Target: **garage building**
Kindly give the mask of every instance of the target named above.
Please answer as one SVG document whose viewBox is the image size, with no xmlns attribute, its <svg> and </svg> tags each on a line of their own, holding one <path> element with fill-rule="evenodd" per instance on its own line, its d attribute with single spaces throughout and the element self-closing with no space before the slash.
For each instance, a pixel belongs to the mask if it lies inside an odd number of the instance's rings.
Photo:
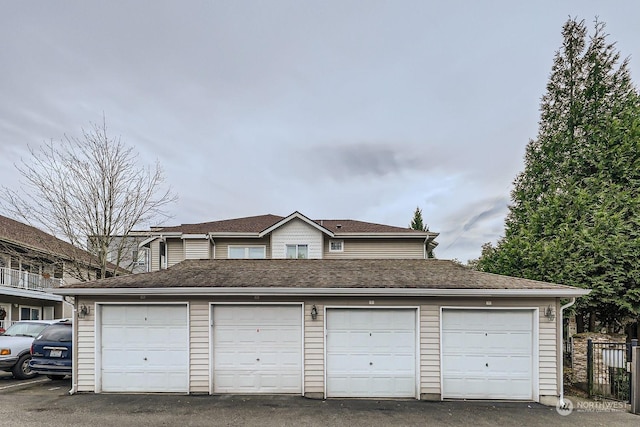
<svg viewBox="0 0 640 427">
<path fill-rule="evenodd" d="M 74 349 L 74 392 L 158 392 L 220 394 L 293 394 L 316 398 L 339 398 L 492 399 L 521 400 L 555 404 L 560 391 L 561 335 L 561 300 L 584 296 L 589 290 L 474 271 L 446 260 L 187 260 L 163 271 L 112 278 L 66 286 L 55 292 L 73 298 L 77 314 Z"/>
</svg>

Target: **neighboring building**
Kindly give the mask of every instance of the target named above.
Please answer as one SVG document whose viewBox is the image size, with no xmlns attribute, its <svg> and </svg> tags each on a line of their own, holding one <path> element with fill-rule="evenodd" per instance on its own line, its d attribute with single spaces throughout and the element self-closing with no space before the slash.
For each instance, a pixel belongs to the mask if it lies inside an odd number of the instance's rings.
<svg viewBox="0 0 640 427">
<path fill-rule="evenodd" d="M 22 320 L 51 319 L 70 316 L 70 306 L 64 304 L 61 296 L 49 293 L 47 289 L 59 287 L 63 283 L 72 283 L 78 280 L 73 272 L 80 269 L 82 275 L 91 279 L 95 279 L 99 270 L 90 254 L 77 248 L 72 245 L 36 228 L 0 215 L 0 310 L 5 312 L 4 318 L 0 320 L 0 328 L 5 328 L 15 321 Z"/>
<path fill-rule="evenodd" d="M 82 392 L 158 392 L 224 394 L 253 393 L 274 394 L 287 393 L 316 398 L 346 397 L 379 398 L 525 400 L 555 405 L 562 385 L 562 332 L 561 298 L 576 298 L 590 291 L 578 288 L 469 270 L 451 261 L 428 259 L 329 259 L 360 247 L 369 255 L 370 246 L 347 234 L 353 223 L 341 222 L 346 231 L 339 235 L 337 224 L 310 222 L 296 215 L 263 226 L 264 234 L 239 230 L 226 233 L 247 233 L 244 241 L 202 232 L 202 238 L 181 238 L 189 256 L 192 241 L 211 242 L 204 237 L 213 235 L 215 242 L 203 247 L 228 255 L 234 253 L 233 247 L 245 247 L 244 255 L 251 255 L 251 248 L 260 247 L 263 257 L 286 258 L 288 245 L 307 245 L 305 254 L 323 259 L 189 259 L 162 271 L 68 285 L 54 290 L 58 295 L 73 296 L 80 316 L 75 333 L 74 390 Z M 342 252 L 331 252 L 331 241 L 342 241 Z M 399 232 L 393 230 L 394 245 L 403 246 L 397 241 Z M 307 230 L 318 230 L 313 241 Z M 164 235 L 170 249 L 172 240 Z"/>
<path fill-rule="evenodd" d="M 109 247 L 107 250 L 107 261 L 115 265 L 117 264 L 121 269 L 134 274 L 146 272 L 150 271 L 150 249 L 147 247 L 140 247 L 140 244 L 148 238 L 151 233 L 147 231 L 133 231 L 125 236 L 120 235 L 112 236 Z M 89 239 L 88 246 L 91 247 L 91 239 Z"/>
<path fill-rule="evenodd" d="M 426 259 L 427 253 L 438 244 L 434 241 L 439 233 L 351 220 L 312 220 L 297 211 L 288 216 L 266 215 L 168 227 L 157 227 L 148 232 L 149 238 L 140 243 L 141 248 L 149 248 L 149 271 L 155 271 L 170 267 L 186 259 L 285 259 L 289 258 L 306 259 Z"/>
</svg>

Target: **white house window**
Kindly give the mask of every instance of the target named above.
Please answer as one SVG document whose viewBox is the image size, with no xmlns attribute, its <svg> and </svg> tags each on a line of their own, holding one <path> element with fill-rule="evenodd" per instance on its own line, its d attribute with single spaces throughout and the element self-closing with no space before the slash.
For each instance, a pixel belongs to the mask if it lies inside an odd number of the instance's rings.
<svg viewBox="0 0 640 427">
<path fill-rule="evenodd" d="M 344 250 L 344 245 L 343 240 L 330 240 L 329 243 L 329 252 L 343 252 Z"/>
<path fill-rule="evenodd" d="M 308 259 L 308 245 L 304 244 L 304 245 L 299 244 L 297 245 L 286 245 L 286 258 L 291 259 Z"/>
<path fill-rule="evenodd" d="M 20 320 L 41 320 L 40 311 L 41 313 L 40 308 L 35 307 L 21 306 L 20 309 Z"/>
<path fill-rule="evenodd" d="M 228 259 L 266 259 L 266 246 L 228 246 Z"/>
<path fill-rule="evenodd" d="M 147 255 L 145 250 L 134 250 L 133 249 L 132 254 L 133 265 L 142 266 L 146 265 L 146 255 Z"/>
</svg>

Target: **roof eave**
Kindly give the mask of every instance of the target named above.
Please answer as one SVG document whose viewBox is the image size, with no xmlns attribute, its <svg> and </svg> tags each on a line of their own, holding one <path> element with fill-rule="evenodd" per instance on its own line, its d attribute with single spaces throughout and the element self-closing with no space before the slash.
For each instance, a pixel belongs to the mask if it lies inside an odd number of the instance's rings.
<svg viewBox="0 0 640 427">
<path fill-rule="evenodd" d="M 412 233 L 414 232 L 335 232 L 334 234 L 336 238 L 345 238 L 349 237 L 362 238 L 414 238 L 419 239 L 432 238 L 432 235 L 428 233 L 418 232 Z"/>
<path fill-rule="evenodd" d="M 577 288 L 573 289 L 475 289 L 427 288 L 298 288 L 276 287 L 267 288 L 263 287 L 167 287 L 165 288 L 59 288 L 47 290 L 55 294 L 62 295 L 75 295 L 79 296 L 88 295 L 155 295 L 162 296 L 181 295 L 204 296 L 368 296 L 388 297 L 393 296 L 460 297 L 543 297 L 564 298 L 579 297 L 588 294 L 590 290 Z"/>
<path fill-rule="evenodd" d="M 47 290 L 47 292 L 28 290 L 16 288 L 6 287 L 0 287 L 0 295 L 4 295 L 17 297 L 24 298 L 30 298 L 34 299 L 52 301 L 60 302 L 64 299 L 61 294 L 54 294 L 52 289 Z"/>
<path fill-rule="evenodd" d="M 209 232 L 208 235 L 211 238 L 260 238 L 261 236 L 256 232 Z"/>
</svg>

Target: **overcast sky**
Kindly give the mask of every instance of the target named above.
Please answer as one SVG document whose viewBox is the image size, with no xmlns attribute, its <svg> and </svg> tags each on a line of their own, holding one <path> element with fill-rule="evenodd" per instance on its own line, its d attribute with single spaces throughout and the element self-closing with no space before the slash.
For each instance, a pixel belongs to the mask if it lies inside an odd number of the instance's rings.
<svg viewBox="0 0 640 427">
<path fill-rule="evenodd" d="M 422 207 L 425 223 L 439 234 L 436 257 L 466 260 L 479 256 L 481 244 L 502 236 L 512 180 L 523 167 L 524 146 L 537 134 L 538 110 L 555 52 L 561 45 L 561 26 L 572 15 L 590 23 L 598 16 L 624 57 L 630 56 L 633 81 L 640 79 L 640 0 L 434 1 L 300 1 L 77 1 L 1 1 L 0 8 L 0 183 L 11 186 L 19 185 L 14 164 L 27 156 L 27 145 L 36 146 L 47 140 L 78 135 L 105 114 L 109 131 L 140 152 L 141 165 L 159 161 L 180 199 L 171 209 L 170 225 L 265 214 L 287 215 L 296 210 L 315 219 L 354 219 L 407 227 L 417 206 Z"/>
</svg>

